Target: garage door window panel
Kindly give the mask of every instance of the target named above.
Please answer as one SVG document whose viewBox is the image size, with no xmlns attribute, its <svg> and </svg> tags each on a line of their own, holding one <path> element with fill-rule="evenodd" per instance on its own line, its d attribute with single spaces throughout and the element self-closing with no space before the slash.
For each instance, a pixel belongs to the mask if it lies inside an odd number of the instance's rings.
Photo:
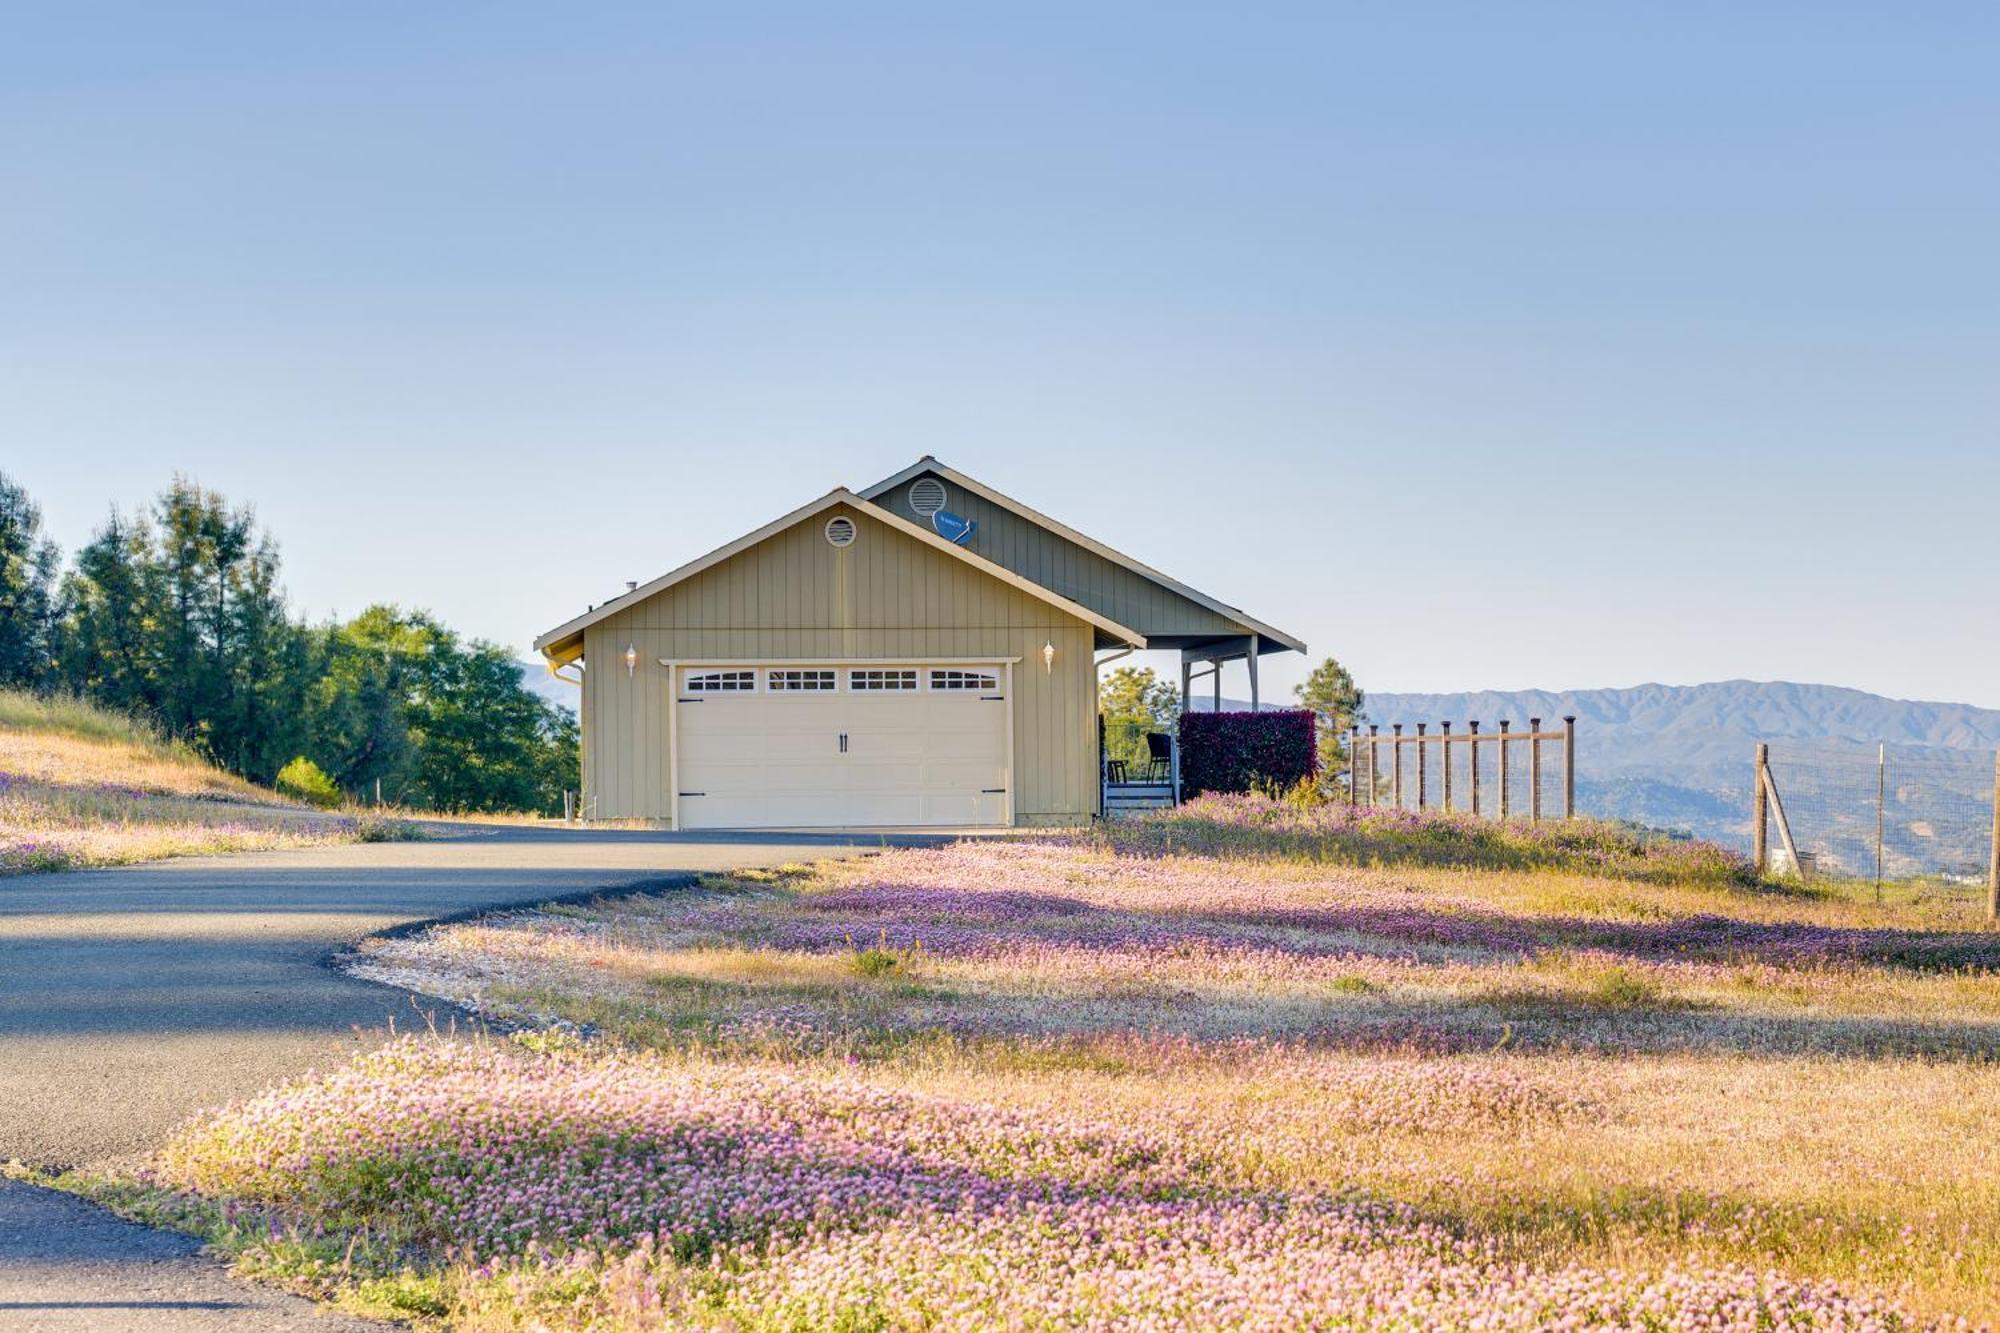
<svg viewBox="0 0 2000 1333">
<path fill-rule="evenodd" d="M 896 669 L 881 669 L 869 668 L 849 671 L 849 689 L 857 693 L 880 693 L 913 692 L 918 689 L 919 674 L 916 668 Z"/>
<path fill-rule="evenodd" d="M 690 673 L 684 680 L 684 692 L 691 695 L 709 695 L 754 693 L 757 688 L 757 673 L 753 670 L 725 670 Z"/>
<path fill-rule="evenodd" d="M 831 669 L 772 669 L 767 674 L 767 687 L 773 694 L 831 693 L 837 689 L 838 673 Z"/>
<path fill-rule="evenodd" d="M 933 668 L 929 674 L 930 690 L 940 693 L 996 693 L 999 689 L 999 678 L 997 672 L 949 668 Z"/>
</svg>

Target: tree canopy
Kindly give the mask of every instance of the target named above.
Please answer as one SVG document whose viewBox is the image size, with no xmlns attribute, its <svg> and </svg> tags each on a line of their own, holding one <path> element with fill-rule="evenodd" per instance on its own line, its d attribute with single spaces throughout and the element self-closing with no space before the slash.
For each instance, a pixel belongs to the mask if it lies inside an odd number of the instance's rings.
<svg viewBox="0 0 2000 1333">
<path fill-rule="evenodd" d="M 45 683 L 53 673 L 56 623 L 59 612 L 58 583 L 59 554 L 54 543 L 42 535 L 42 513 L 22 488 L 0 473 L 0 684 L 32 687 Z"/>
<path fill-rule="evenodd" d="M 1348 671 L 1335 658 L 1327 657 L 1311 672 L 1306 681 L 1294 688 L 1301 705 L 1314 713 L 1318 723 L 1321 773 L 1327 776 L 1338 772 L 1346 760 L 1346 737 L 1351 727 L 1364 721 L 1365 695 Z"/>
<path fill-rule="evenodd" d="M 1143 730 L 1169 730 L 1180 715 L 1181 701 L 1178 687 L 1168 681 L 1160 680 L 1151 668 L 1120 667 L 1101 679 L 1099 687 L 1100 710 L 1108 723 L 1129 723 Z"/>
<path fill-rule="evenodd" d="M 114 510 L 59 579 L 56 547 L 40 536 L 40 514 L 21 489 L 0 475 L 0 682 L 66 690 L 147 717 L 233 772 L 268 785 L 294 759 L 307 758 L 352 799 L 382 798 L 418 808 L 473 811 L 554 810 L 578 775 L 577 725 L 572 715 L 527 690 L 515 659 L 496 644 L 462 638 L 426 613 L 380 604 L 343 623 L 310 625 L 292 615 L 281 587 L 278 547 L 250 510 L 178 476 L 148 510 L 129 516 Z"/>
<path fill-rule="evenodd" d="M 325 672 L 317 685 L 315 748 L 330 758 L 329 774 L 347 791 L 369 792 L 379 780 L 384 796 L 402 804 L 453 810 L 551 809 L 559 806 L 564 785 L 575 786 L 578 736 L 575 718 L 525 689 L 517 662 L 496 644 L 464 640 L 425 613 L 379 605 L 324 633 Z"/>
</svg>

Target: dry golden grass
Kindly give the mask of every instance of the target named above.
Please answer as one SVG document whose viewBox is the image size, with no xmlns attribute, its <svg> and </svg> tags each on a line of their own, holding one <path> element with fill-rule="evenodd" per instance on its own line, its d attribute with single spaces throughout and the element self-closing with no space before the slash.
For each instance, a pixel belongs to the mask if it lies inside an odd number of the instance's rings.
<svg viewBox="0 0 2000 1333">
<path fill-rule="evenodd" d="M 130 742 L 93 740 L 55 733 L 0 729 L 0 769 L 18 780 L 40 786 L 84 792 L 102 790 L 231 802 L 294 809 L 296 804 L 206 764 L 189 753 Z"/>
<path fill-rule="evenodd" d="M 165 740 L 140 722 L 73 699 L 0 690 L 0 875 L 114 865 L 182 856 L 347 842 L 400 831 L 399 824 L 317 812 L 207 764 L 186 747 Z"/>
</svg>

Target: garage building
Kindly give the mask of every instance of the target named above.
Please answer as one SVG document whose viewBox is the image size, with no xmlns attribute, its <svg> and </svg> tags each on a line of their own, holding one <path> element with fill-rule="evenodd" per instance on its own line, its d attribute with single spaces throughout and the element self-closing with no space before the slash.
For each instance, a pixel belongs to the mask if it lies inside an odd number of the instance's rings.
<svg viewBox="0 0 2000 1333">
<path fill-rule="evenodd" d="M 1082 823 L 1097 813 L 1101 797 L 1095 686 L 1099 661 L 1136 648 L 1180 651 L 1184 693 L 1200 674 L 1242 659 L 1254 698 L 1261 654 L 1304 650 L 1303 643 L 1066 527 L 928 457 L 861 492 L 838 489 L 713 552 L 594 608 L 536 640 L 552 670 L 581 684 L 584 810 L 595 818 L 653 820 L 673 829 L 969 827 Z"/>
</svg>

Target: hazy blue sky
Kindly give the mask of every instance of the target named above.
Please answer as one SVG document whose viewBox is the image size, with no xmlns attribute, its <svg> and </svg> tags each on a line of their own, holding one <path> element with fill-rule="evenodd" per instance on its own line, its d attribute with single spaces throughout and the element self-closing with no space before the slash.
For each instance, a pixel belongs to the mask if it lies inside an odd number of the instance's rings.
<svg viewBox="0 0 2000 1333">
<path fill-rule="evenodd" d="M 516 647 L 623 584 L 659 573 L 841 483 L 863 485 L 928 452 L 1339 655 L 1370 688 L 1569 687 L 1773 676 L 2000 705 L 2000 10 L 1989 4 L 1131 6 L 343 4 L 33 4 L 0 8 L 0 467 L 32 489 L 66 549 L 182 471 L 255 506 L 283 543 L 290 592 L 315 616 L 395 599 Z"/>
</svg>

